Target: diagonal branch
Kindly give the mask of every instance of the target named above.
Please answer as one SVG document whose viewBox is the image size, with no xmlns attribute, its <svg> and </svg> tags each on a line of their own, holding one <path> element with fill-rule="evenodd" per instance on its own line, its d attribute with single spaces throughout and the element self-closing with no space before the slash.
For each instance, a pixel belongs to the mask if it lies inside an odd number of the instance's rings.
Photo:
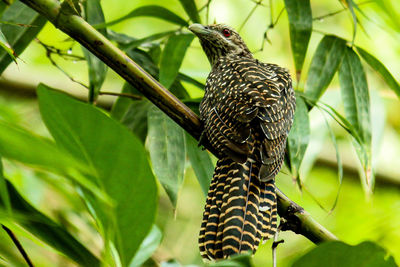
<svg viewBox="0 0 400 267">
<path fill-rule="evenodd" d="M 100 59 L 116 72 L 124 79 L 140 91 L 152 102 L 195 138 L 198 140 L 201 134 L 202 126 L 198 116 L 150 75 L 101 34 L 79 16 L 75 15 L 69 10 L 62 8 L 60 2 L 56 0 L 20 0 L 24 3 L 44 16 L 58 28 L 77 41 Z M 291 230 L 304 236 L 316 244 L 325 241 L 338 240 L 335 236 L 318 223 L 302 208 L 288 198 L 278 189 L 278 212 L 284 222 L 283 226 L 283 230 Z M 213 152 L 209 145 L 204 144 L 206 148 Z"/>
</svg>

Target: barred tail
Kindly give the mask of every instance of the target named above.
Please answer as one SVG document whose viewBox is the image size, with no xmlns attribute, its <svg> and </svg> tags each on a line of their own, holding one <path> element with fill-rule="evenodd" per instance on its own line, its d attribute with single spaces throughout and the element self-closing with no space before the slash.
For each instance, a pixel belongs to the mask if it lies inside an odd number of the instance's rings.
<svg viewBox="0 0 400 267">
<path fill-rule="evenodd" d="M 218 161 L 210 187 L 205 207 L 199 238 L 199 246 L 202 257 L 210 260 L 217 259 L 226 258 L 233 254 L 241 253 L 249 250 L 254 253 L 257 249 L 261 239 L 265 240 L 270 238 L 275 234 L 277 227 L 277 207 L 274 180 L 267 182 L 260 181 L 259 174 L 261 164 L 250 159 L 242 164 L 227 158 Z"/>
</svg>

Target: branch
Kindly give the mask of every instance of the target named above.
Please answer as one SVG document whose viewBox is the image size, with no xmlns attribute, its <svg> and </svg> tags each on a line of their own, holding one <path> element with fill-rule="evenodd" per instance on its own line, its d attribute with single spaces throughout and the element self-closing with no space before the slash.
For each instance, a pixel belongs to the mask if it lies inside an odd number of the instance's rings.
<svg viewBox="0 0 400 267">
<path fill-rule="evenodd" d="M 198 140 L 202 130 L 202 126 L 198 116 L 150 75 L 101 34 L 79 16 L 71 14 L 65 11 L 57 0 L 20 0 L 24 3 L 44 16 L 58 28 L 77 41 L 100 59 L 127 81 L 140 91 L 147 98 L 170 117 L 191 135 Z M 278 190 L 278 212 L 285 224 L 284 230 L 291 230 L 304 236 L 315 243 L 325 241 L 336 240 L 337 238 L 322 226 L 312 219 L 310 215 L 302 208 L 285 196 L 282 192 Z M 212 152 L 212 148 L 208 145 L 204 144 L 205 147 Z"/>
<path fill-rule="evenodd" d="M 22 245 L 17 238 L 13 232 L 9 228 L 2 224 L 2 227 L 11 239 L 15 245 L 22 256 L 29 267 L 33 267 L 34 266 L 25 250 L 24 249 Z"/>
</svg>

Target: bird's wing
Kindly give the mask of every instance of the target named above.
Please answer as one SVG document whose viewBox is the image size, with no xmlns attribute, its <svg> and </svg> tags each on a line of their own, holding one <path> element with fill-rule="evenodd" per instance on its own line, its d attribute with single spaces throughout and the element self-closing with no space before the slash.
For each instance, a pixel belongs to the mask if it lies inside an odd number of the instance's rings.
<svg viewBox="0 0 400 267">
<path fill-rule="evenodd" d="M 245 94 L 256 95 L 255 104 L 258 108 L 256 117 L 252 120 L 252 124 L 259 128 L 259 132 L 255 128 L 256 142 L 256 147 L 261 161 L 263 165 L 260 171 L 260 178 L 265 181 L 276 176 L 281 166 L 284 156 L 287 136 L 292 125 L 295 108 L 295 97 L 290 76 L 286 70 L 274 64 L 270 64 L 260 63 L 256 61 L 254 64 L 250 64 L 247 72 L 243 74 L 246 80 L 251 81 L 251 85 L 245 90 Z"/>
<path fill-rule="evenodd" d="M 276 162 L 284 150 L 287 135 L 290 128 L 294 110 L 294 97 L 289 74 L 283 69 L 275 65 L 264 64 L 252 59 L 242 59 L 230 60 L 222 69 L 211 74 L 207 85 L 212 93 L 204 98 L 204 106 L 207 106 L 207 113 L 205 120 L 205 128 L 208 138 L 215 147 L 224 154 L 240 161 L 244 161 L 251 152 L 252 146 L 255 141 L 253 134 L 258 131 L 258 139 L 267 141 L 261 142 L 260 159 L 263 163 Z M 256 129 L 252 129 L 255 125 Z"/>
</svg>

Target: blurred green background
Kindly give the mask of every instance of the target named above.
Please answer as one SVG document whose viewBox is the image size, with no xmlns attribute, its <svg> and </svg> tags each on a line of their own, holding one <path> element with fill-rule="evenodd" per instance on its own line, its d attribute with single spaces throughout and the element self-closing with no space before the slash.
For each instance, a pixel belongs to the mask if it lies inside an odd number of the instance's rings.
<svg viewBox="0 0 400 267">
<path fill-rule="evenodd" d="M 373 164 L 376 175 L 376 184 L 373 196 L 365 196 L 358 173 L 360 167 L 349 136 L 330 118 L 316 109 L 311 112 L 311 138 L 301 170 L 303 190 L 299 189 L 287 170 L 283 168 L 277 179 L 277 186 L 293 200 L 303 207 L 318 221 L 343 241 L 353 245 L 365 240 L 375 241 L 382 246 L 400 263 L 400 107 L 398 98 L 372 69 L 365 65 L 370 90 L 373 140 Z M 34 40 L 24 52 L 16 64 L 10 65 L 0 78 L 0 118 L 22 125 L 41 135 L 50 136 L 40 117 L 34 91 L 39 82 L 85 98 L 88 91 L 72 81 L 50 63 L 42 46 Z M 208 22 L 225 23 L 239 30 L 250 49 L 259 60 L 286 66 L 294 76 L 294 66 L 291 52 L 287 16 L 286 12 L 282 13 L 276 26 L 268 31 L 269 42 L 263 42 L 263 35 L 271 20 L 271 4 L 275 21 L 283 7 L 283 1 L 262 1 L 262 6 L 248 0 L 215 0 L 210 3 Z M 172 206 L 164 190 L 159 186 L 159 207 L 156 221 L 163 233 L 161 245 L 152 256 L 158 262 L 176 258 L 181 264 L 202 264 L 197 245 L 197 239 L 205 200 L 190 164 L 186 168 L 184 185 L 181 189 L 176 210 Z M 27 199 L 42 211 L 76 233 L 92 251 L 99 252 L 102 245 L 100 236 L 89 227 L 91 220 L 84 206 L 71 188 L 64 183 L 54 183 L 55 177 L 4 159 L 6 175 Z M 370 52 L 383 62 L 396 79 L 400 79 L 400 24 L 395 18 L 400 18 L 400 1 L 382 0 L 390 12 L 384 12 L 376 1 L 358 1 L 361 11 L 358 17 L 363 27 L 358 26 L 355 44 Z M 352 40 L 353 26 L 351 15 L 347 10 L 334 15 L 314 20 L 313 31 L 304 68 L 306 73 L 316 47 L 322 36 L 320 32 L 334 34 L 347 40 Z M 36 266 L 74 266 L 73 262 L 62 256 L 21 228 L 17 233 Z M 186 18 L 183 9 L 177 0 L 145 1 L 101 0 L 107 22 L 115 19 L 140 6 L 152 4 L 161 5 Z M 167 30 L 175 30 L 176 26 L 158 19 L 141 17 L 128 20 L 109 28 L 115 31 L 139 38 Z M 278 266 L 288 266 L 296 259 L 314 246 L 310 241 L 291 232 L 284 232 L 278 237 L 286 242 L 278 246 Z M 196 38 L 186 54 L 180 71 L 204 83 L 210 68 L 209 64 Z M 38 36 L 38 40 L 65 50 L 71 49 L 72 54 L 82 55 L 79 45 L 48 23 Z M 4 232 L 0 230 L 0 254 L 7 258 L 7 262 L 0 259 L 0 265 L 24 266 L 23 261 Z M 55 57 L 56 62 L 77 81 L 88 83 L 86 61 L 68 61 Z M 339 188 L 335 150 L 327 128 L 325 120 L 332 126 L 337 137 L 344 168 L 344 175 L 336 207 L 332 210 Z M 340 0 L 311 1 L 314 18 L 343 9 Z M 342 110 L 337 76 L 335 77 L 322 101 Z M 269 266 L 271 261 L 271 240 L 260 247 L 254 258 L 255 266 Z M 110 70 L 102 90 L 120 92 L 124 81 Z M 201 97 L 204 92 L 186 83 L 191 97 Z M 99 104 L 109 107 L 116 98 L 100 96 Z M 301 90 L 304 84 L 304 76 L 295 87 Z M 205 5 L 208 1 L 195 1 L 198 7 Z M 204 22 L 206 18 L 205 10 L 200 14 Z"/>
</svg>

